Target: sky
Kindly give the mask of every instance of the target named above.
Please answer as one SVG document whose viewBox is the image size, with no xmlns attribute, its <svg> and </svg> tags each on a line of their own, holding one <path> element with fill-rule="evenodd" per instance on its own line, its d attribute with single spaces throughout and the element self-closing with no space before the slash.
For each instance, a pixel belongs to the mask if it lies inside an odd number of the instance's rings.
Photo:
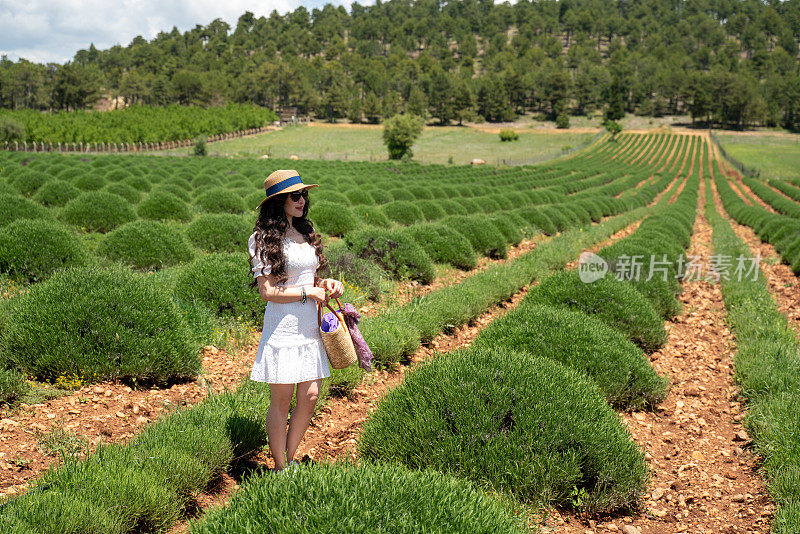
<svg viewBox="0 0 800 534">
<path fill-rule="evenodd" d="M 218 17 L 234 27 L 238 19 L 247 10 L 258 16 L 267 16 L 274 10 L 284 14 L 303 4 L 310 11 L 327 3 L 349 7 L 351 0 L 87 0 L 0 0 L 0 53 L 15 61 L 23 58 L 36 63 L 63 63 L 71 60 L 79 49 L 87 49 L 92 42 L 99 49 L 106 49 L 117 44 L 126 46 L 139 34 L 149 41 L 161 31 L 169 32 L 175 25 L 182 33 L 198 25 L 206 25 Z M 362 6 L 374 2 L 361 0 Z"/>
</svg>

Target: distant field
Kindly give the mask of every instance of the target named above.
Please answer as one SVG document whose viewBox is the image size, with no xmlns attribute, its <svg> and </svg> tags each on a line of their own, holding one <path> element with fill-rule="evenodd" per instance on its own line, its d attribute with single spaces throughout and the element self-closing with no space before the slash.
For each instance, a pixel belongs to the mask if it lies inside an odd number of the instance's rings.
<svg viewBox="0 0 800 534">
<path fill-rule="evenodd" d="M 419 162 L 445 164 L 449 162 L 451 157 L 454 164 L 467 164 L 473 158 L 483 159 L 489 164 L 517 164 L 534 163 L 560 155 L 563 151 L 592 139 L 595 133 L 548 133 L 519 130 L 520 138 L 514 142 L 501 142 L 498 134 L 465 127 L 432 127 L 426 129 L 414 148 L 414 160 Z M 321 125 L 289 127 L 278 131 L 256 136 L 209 144 L 208 149 L 211 155 L 229 155 L 287 157 L 295 155 L 302 159 L 379 161 L 387 159 L 387 152 L 382 140 L 382 130 L 380 126 Z"/>
<path fill-rule="evenodd" d="M 720 141 L 730 155 L 739 160 L 746 166 L 760 170 L 763 177 L 787 178 L 800 178 L 800 136 L 774 135 L 717 135 Z"/>
</svg>

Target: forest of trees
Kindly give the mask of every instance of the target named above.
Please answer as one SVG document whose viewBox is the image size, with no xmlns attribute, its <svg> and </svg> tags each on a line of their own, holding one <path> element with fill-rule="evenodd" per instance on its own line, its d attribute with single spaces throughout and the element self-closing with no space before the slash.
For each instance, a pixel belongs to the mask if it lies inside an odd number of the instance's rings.
<svg viewBox="0 0 800 534">
<path fill-rule="evenodd" d="M 63 65 L 0 60 L 0 107 L 50 110 L 77 109 L 89 106 L 101 95 L 121 96 L 130 104 L 161 105 L 173 103 L 211 105 L 229 102 L 250 103 L 277 109 L 289 108 L 324 119 L 378 122 L 400 111 L 424 115 L 445 123 L 481 118 L 500 122 L 531 111 L 553 118 L 561 113 L 580 115 L 601 111 L 612 120 L 627 112 L 648 116 L 687 113 L 696 121 L 734 128 L 763 125 L 800 129 L 800 62 L 797 55 L 800 36 L 800 0 L 520 0 L 515 4 L 494 4 L 492 0 L 437 1 L 379 0 L 372 7 L 353 3 L 350 9 L 328 5 L 310 12 L 304 6 L 282 16 L 276 12 L 265 18 L 244 12 L 233 29 L 221 19 L 182 33 L 175 28 L 148 41 L 138 36 L 128 45 L 99 50 L 92 45 Z"/>
</svg>

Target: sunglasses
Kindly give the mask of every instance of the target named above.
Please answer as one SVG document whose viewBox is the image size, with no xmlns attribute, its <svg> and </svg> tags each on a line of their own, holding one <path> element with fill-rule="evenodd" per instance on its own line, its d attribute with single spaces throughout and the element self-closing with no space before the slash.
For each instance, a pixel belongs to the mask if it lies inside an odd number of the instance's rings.
<svg viewBox="0 0 800 534">
<path fill-rule="evenodd" d="M 308 199 L 308 194 L 307 190 L 300 190 L 302 191 L 297 191 L 290 193 L 290 197 L 293 202 L 298 202 L 301 198 Z"/>
</svg>

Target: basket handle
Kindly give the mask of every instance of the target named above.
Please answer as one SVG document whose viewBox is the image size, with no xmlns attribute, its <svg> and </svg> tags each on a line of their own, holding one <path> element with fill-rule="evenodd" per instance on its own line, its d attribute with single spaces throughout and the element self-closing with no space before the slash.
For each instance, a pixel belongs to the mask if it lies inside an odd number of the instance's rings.
<svg viewBox="0 0 800 534">
<path fill-rule="evenodd" d="M 324 306 L 328 308 L 337 318 L 345 329 L 346 325 L 344 322 L 343 314 L 342 316 L 337 310 L 335 310 L 331 307 L 330 302 L 326 300 Z M 322 310 L 323 304 L 318 303 L 318 324 L 321 328 Z M 341 303 L 337 297 L 336 301 L 340 309 L 343 308 Z"/>
</svg>

